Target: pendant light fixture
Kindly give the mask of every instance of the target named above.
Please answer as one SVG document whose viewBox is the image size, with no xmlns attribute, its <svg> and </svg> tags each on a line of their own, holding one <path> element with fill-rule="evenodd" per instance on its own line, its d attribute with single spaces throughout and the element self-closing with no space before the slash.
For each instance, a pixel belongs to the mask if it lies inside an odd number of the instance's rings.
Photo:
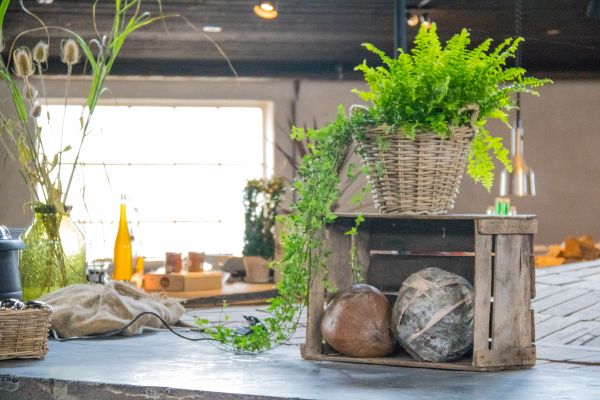
<svg viewBox="0 0 600 400">
<path fill-rule="evenodd" d="M 254 13 L 260 18 L 270 20 L 278 18 L 278 6 L 277 1 L 265 0 L 260 0 L 255 3 L 253 9 Z"/>
<path fill-rule="evenodd" d="M 517 108 L 515 122 L 511 132 L 511 140 L 512 172 L 508 172 L 505 168 L 501 173 L 499 194 L 503 197 L 512 196 L 520 197 L 536 195 L 535 182 L 535 175 L 533 171 L 527 164 L 524 157 L 524 132 L 521 119 L 521 98 L 520 93 L 516 93 L 516 104 Z M 522 7 L 521 0 L 516 0 L 515 5 L 515 33 L 517 37 L 522 36 Z M 521 67 L 521 50 L 517 50 L 515 65 Z"/>
</svg>

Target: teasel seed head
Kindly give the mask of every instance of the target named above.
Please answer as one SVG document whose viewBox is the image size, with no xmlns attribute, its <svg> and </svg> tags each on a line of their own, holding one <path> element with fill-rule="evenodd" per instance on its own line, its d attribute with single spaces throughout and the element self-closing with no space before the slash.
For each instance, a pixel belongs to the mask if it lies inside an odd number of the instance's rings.
<svg viewBox="0 0 600 400">
<path fill-rule="evenodd" d="M 68 65 L 73 65 L 78 63 L 80 58 L 80 49 L 78 45 L 74 39 L 70 38 L 63 41 L 61 51 L 61 58 L 62 62 Z"/>
<path fill-rule="evenodd" d="M 39 118 L 41 115 L 42 108 L 40 103 L 36 100 L 33 104 L 32 109 L 31 107 L 30 113 L 31 117 L 35 118 Z"/>
<path fill-rule="evenodd" d="M 34 72 L 34 70 L 31 55 L 29 48 L 25 47 L 20 47 L 14 51 L 13 56 L 14 71 L 17 76 L 25 79 L 31 76 Z"/>
<path fill-rule="evenodd" d="M 46 63 L 48 59 L 49 49 L 48 43 L 47 43 L 43 41 L 39 41 L 34 47 L 32 53 L 32 57 L 34 62 L 38 64 L 45 63 Z"/>
<path fill-rule="evenodd" d="M 36 97 L 37 99 L 38 91 L 30 84 L 26 84 L 24 90 L 25 97 L 30 100 L 34 100 Z"/>
</svg>

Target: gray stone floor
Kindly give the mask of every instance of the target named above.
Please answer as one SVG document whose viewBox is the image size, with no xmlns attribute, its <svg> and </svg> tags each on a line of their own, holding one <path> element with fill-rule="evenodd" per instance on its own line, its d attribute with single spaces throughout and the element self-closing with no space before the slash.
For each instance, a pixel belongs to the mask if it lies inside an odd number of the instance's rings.
<svg viewBox="0 0 600 400">
<path fill-rule="evenodd" d="M 110 399 L 270 399 L 277 398 L 372 400 L 383 399 L 439 399 L 448 400 L 473 398 L 506 400 L 567 399 L 600 400 L 600 313 L 599 309 L 600 281 L 600 261 L 538 270 L 536 308 L 538 360 L 536 367 L 528 370 L 481 373 L 445 371 L 324 362 L 311 362 L 302 360 L 299 353 L 299 344 L 304 342 L 304 325 L 300 328 L 290 343 L 266 354 L 254 356 L 240 356 L 223 352 L 207 342 L 191 342 L 180 339 L 167 332 L 150 332 L 139 337 L 62 343 L 49 341 L 50 351 L 44 361 L 15 360 L 0 362 L 0 400 L 45 399 L 77 400 Z M 196 315 L 216 322 L 224 317 L 219 309 L 190 310 L 186 320 L 191 323 Z M 260 307 L 230 307 L 228 312 L 234 324 L 248 314 L 260 316 Z"/>
<path fill-rule="evenodd" d="M 537 270 L 536 279 L 536 298 L 533 303 L 536 314 L 536 342 L 538 349 L 538 359 L 595 365 L 600 365 L 600 261 L 593 261 Z"/>
</svg>

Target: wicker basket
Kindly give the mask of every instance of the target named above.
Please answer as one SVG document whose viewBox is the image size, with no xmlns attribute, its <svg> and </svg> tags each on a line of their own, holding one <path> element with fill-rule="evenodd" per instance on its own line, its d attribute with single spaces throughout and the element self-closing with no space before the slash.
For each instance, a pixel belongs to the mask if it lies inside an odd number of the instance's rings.
<svg viewBox="0 0 600 400">
<path fill-rule="evenodd" d="M 0 360 L 16 358 L 32 358 L 43 359 L 48 350 L 47 345 L 48 334 L 50 327 L 50 323 L 51 311 L 43 309 L 27 309 L 25 310 L 0 310 Z"/>
<path fill-rule="evenodd" d="M 415 140 L 410 139 L 401 131 L 390 133 L 387 127 L 378 127 L 367 130 L 364 134 L 364 140 L 359 144 L 364 162 L 374 173 L 369 176 L 375 205 L 382 214 L 429 215 L 445 214 L 452 208 L 465 168 L 471 144 L 475 131 L 471 126 L 455 127 L 451 139 L 441 139 L 436 133 L 418 133 Z M 383 136 L 387 145 L 382 146 L 378 143 Z"/>
</svg>

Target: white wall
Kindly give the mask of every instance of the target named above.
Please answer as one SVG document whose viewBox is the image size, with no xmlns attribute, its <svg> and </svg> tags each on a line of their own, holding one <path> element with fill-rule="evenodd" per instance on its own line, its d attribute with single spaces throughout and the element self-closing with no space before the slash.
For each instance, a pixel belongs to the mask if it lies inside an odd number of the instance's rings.
<svg viewBox="0 0 600 400">
<path fill-rule="evenodd" d="M 522 96 L 523 121 L 526 137 L 526 159 L 536 173 L 538 197 L 515 200 L 519 212 L 536 213 L 540 219 L 540 232 L 537 243 L 559 242 L 567 235 L 591 234 L 600 240 L 600 132 L 600 81 L 583 81 L 561 81 L 540 90 L 541 97 Z M 151 78 L 113 78 L 108 85 L 110 89 L 105 101 L 125 99 L 202 100 L 225 100 L 232 99 L 273 101 L 274 107 L 276 140 L 287 152 L 292 153 L 288 134 L 289 123 L 292 119 L 295 94 L 293 80 L 253 79 L 233 81 L 229 79 Z M 319 81 L 302 81 L 299 88 L 295 123 L 300 126 L 321 126 L 335 116 L 338 104 L 350 105 L 359 102 L 350 89 L 363 86 L 361 82 Z M 12 164 L 8 161 L 0 171 L 0 224 L 23 226 L 29 223 L 30 217 L 22 211 L 22 203 L 27 200 L 27 192 Z M 465 176 L 453 213 L 483 213 L 494 200 L 496 189 L 490 194 Z M 291 176 L 291 168 L 281 155 L 276 153 L 275 168 L 277 173 Z M 47 83 L 49 94 L 60 97 L 63 86 L 60 78 Z M 72 87 L 73 96 L 83 97 L 86 81 L 74 81 Z M 509 130 L 501 124 L 491 123 L 489 129 L 508 138 Z M 8 105 L 3 91 L 1 107 L 4 111 Z M 0 148 L 0 163 L 5 159 L 4 150 Z"/>
</svg>

